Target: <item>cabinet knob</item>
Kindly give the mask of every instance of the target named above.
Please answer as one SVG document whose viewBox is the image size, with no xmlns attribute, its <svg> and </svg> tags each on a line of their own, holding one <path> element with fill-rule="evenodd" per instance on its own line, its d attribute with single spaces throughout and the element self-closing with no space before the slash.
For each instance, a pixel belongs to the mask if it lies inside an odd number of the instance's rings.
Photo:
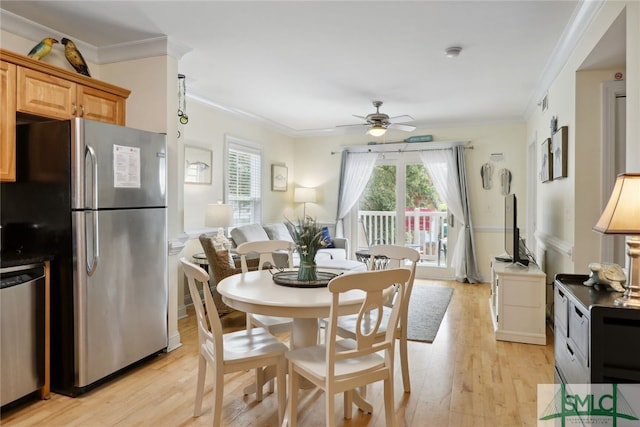
<svg viewBox="0 0 640 427">
<path fill-rule="evenodd" d="M 81 112 L 80 113 L 80 117 L 84 117 L 85 109 L 84 105 L 81 105 L 80 108 Z"/>
<path fill-rule="evenodd" d="M 75 116 L 77 112 L 77 107 L 76 103 L 72 103 L 73 111 L 72 110 L 72 115 L 74 115 Z"/>
</svg>

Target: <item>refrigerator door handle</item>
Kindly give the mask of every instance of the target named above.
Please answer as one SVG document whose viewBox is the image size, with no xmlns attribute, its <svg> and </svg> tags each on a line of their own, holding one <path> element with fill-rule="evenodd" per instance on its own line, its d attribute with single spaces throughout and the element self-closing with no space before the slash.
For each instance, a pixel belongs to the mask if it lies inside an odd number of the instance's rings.
<svg viewBox="0 0 640 427">
<path fill-rule="evenodd" d="M 90 254 L 86 253 L 88 249 L 88 245 L 85 245 L 85 258 L 87 261 L 87 272 L 88 276 L 92 276 L 97 268 L 99 259 L 99 232 L 98 215 L 96 211 L 88 211 L 84 214 L 92 216 L 92 246 L 93 257 L 90 263 L 89 260 L 89 255 Z"/>
<path fill-rule="evenodd" d="M 93 217 L 91 222 L 92 226 L 92 239 L 93 247 L 92 249 L 93 257 L 90 263 L 89 261 L 89 255 L 86 256 L 87 262 L 87 275 L 92 276 L 97 267 L 99 259 L 99 231 L 98 216 L 95 210 L 98 206 L 98 166 L 95 151 L 91 146 L 87 145 L 86 148 L 87 154 L 91 161 L 92 178 L 92 184 L 91 207 L 95 211 L 89 212 Z M 87 250 L 87 246 L 85 246 L 85 251 Z"/>
<path fill-rule="evenodd" d="M 92 146 L 87 145 L 86 149 L 88 156 L 91 161 L 91 165 L 92 175 L 91 174 L 92 184 L 91 182 L 92 193 L 90 198 L 92 206 L 91 204 L 90 209 L 98 209 L 98 165 L 95 151 Z M 86 177 L 85 179 L 85 186 L 86 184 Z"/>
</svg>

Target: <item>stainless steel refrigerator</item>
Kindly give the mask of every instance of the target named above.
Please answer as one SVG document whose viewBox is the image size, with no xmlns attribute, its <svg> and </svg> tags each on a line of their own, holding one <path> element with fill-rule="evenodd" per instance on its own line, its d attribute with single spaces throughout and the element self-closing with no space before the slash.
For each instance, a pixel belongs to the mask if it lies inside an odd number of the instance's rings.
<svg viewBox="0 0 640 427">
<path fill-rule="evenodd" d="M 8 196 L 14 200 L 10 209 L 34 230 L 42 250 L 53 253 L 51 288 L 51 370 L 52 390 L 74 396 L 103 382 L 124 368 L 162 351 L 167 347 L 168 272 L 167 265 L 166 152 L 166 135 L 81 119 L 25 124 L 17 127 L 17 156 L 18 178 L 9 195 L 4 194 L 7 186 L 3 187 L 3 210 Z"/>
</svg>

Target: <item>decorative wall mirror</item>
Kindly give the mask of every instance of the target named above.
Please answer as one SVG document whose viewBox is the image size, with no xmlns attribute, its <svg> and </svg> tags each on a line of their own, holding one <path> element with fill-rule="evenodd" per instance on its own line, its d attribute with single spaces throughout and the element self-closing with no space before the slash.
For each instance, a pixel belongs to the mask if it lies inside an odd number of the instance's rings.
<svg viewBox="0 0 640 427">
<path fill-rule="evenodd" d="M 203 148 L 191 146 L 185 146 L 184 157 L 185 161 L 184 168 L 185 171 L 184 182 L 194 184 L 212 184 L 212 151 Z"/>
</svg>

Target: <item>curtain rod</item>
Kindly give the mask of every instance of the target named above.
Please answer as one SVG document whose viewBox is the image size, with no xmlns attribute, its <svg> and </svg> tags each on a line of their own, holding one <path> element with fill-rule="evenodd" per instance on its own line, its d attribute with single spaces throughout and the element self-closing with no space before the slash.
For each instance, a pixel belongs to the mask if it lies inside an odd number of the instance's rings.
<svg viewBox="0 0 640 427">
<path fill-rule="evenodd" d="M 402 147 L 394 148 L 389 145 L 382 144 L 378 145 L 358 146 L 346 147 L 342 150 L 338 151 L 332 151 L 331 155 L 339 154 L 345 151 L 357 153 L 359 152 L 382 153 L 395 153 L 414 152 L 431 151 L 452 149 L 457 146 L 464 145 L 465 149 L 474 149 L 473 145 L 465 145 L 466 143 L 460 143 L 436 147 L 435 146 L 412 149 L 407 148 L 407 143 Z M 412 143 L 409 145 L 417 145 L 416 143 Z M 433 143 L 424 143 L 429 144 L 433 145 Z"/>
</svg>

